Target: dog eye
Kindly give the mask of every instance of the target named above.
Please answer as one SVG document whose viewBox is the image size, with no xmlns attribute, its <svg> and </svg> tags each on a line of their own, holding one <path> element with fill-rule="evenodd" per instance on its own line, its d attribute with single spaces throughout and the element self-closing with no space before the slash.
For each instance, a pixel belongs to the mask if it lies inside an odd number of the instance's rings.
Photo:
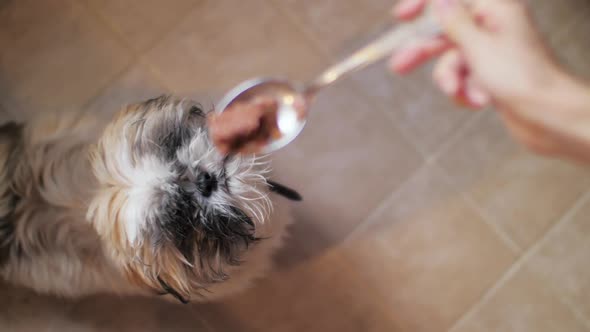
<svg viewBox="0 0 590 332">
<path fill-rule="evenodd" d="M 189 115 L 192 116 L 204 116 L 204 112 L 203 111 L 199 106 L 195 105 L 193 105 L 189 110 Z"/>
</svg>

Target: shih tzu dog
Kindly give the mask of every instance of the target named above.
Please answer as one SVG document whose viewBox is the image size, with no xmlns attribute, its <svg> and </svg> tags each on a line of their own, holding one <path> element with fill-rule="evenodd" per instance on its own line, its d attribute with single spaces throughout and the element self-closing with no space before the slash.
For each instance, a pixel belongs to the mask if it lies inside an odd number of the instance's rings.
<svg viewBox="0 0 590 332">
<path fill-rule="evenodd" d="M 269 163 L 264 157 L 223 157 L 209 140 L 205 113 L 197 103 L 165 96 L 126 107 L 102 127 L 90 114 L 41 115 L 26 125 L 7 124 L 0 128 L 0 276 L 10 282 L 42 292 L 74 297 L 103 292 L 123 294 L 165 294 L 182 302 L 211 300 L 242 289 L 269 268 L 273 251 L 279 246 L 291 218 L 281 198 L 273 199 L 277 193 L 293 200 L 301 199 L 297 193 L 268 179 Z"/>
</svg>

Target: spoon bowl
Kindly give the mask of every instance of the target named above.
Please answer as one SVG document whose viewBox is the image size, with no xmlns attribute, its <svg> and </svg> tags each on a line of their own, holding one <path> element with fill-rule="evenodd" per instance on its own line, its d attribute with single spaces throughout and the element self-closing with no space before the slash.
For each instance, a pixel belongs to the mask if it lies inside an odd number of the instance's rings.
<svg viewBox="0 0 590 332">
<path fill-rule="evenodd" d="M 280 137 L 272 140 L 262 149 L 261 153 L 271 153 L 287 145 L 295 139 L 301 132 L 305 126 L 306 122 L 306 117 L 301 115 L 295 106 L 295 101 L 302 99 L 302 94 L 296 86 L 287 80 L 272 78 L 255 78 L 243 82 L 227 93 L 218 104 L 216 108 L 216 112 L 220 113 L 227 109 L 234 104 L 251 101 L 255 97 L 262 96 L 271 97 L 277 101 L 277 127 L 280 133 Z"/>
</svg>

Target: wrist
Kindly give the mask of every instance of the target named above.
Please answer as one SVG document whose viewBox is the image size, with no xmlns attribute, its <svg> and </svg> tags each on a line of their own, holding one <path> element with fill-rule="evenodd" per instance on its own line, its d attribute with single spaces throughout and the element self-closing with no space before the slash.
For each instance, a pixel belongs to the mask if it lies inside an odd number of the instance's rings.
<svg viewBox="0 0 590 332">
<path fill-rule="evenodd" d="M 571 133 L 581 138 L 590 143 L 590 85 L 586 82 L 566 74 L 562 82 L 556 92 L 552 102 L 555 112 L 562 113 L 565 120 Z M 556 104 L 559 102 L 561 105 Z"/>
<path fill-rule="evenodd" d="M 584 141 L 590 146 L 590 85 L 564 71 L 556 70 L 554 73 L 550 83 L 527 94 L 520 106 L 520 113 L 536 121 L 539 125 L 552 131 L 566 136 Z"/>
</svg>

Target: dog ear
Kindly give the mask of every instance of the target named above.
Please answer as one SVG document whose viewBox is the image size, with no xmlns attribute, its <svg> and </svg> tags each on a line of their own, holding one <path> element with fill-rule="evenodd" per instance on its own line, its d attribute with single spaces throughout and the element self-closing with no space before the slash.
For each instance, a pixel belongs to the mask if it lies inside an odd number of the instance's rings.
<svg viewBox="0 0 590 332">
<path fill-rule="evenodd" d="M 273 181 L 269 180 L 267 182 L 271 191 L 276 193 L 288 199 L 295 201 L 302 201 L 302 196 L 296 191 L 290 188 Z"/>
</svg>

